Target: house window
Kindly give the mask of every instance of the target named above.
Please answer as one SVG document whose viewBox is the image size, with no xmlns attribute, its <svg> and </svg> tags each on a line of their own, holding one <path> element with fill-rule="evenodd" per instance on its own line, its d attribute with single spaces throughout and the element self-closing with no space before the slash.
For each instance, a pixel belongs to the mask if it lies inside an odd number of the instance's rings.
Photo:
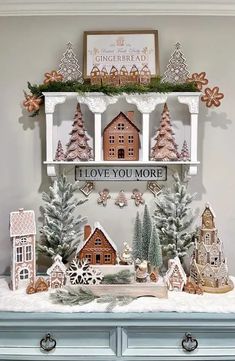
<svg viewBox="0 0 235 361">
<path fill-rule="evenodd" d="M 211 242 L 211 234 L 210 233 L 206 233 L 205 236 L 205 241 L 207 244 Z"/>
<path fill-rule="evenodd" d="M 110 263 L 111 261 L 111 255 L 109 254 L 105 254 L 104 257 L 104 263 Z"/>
<path fill-rule="evenodd" d="M 23 247 L 21 246 L 19 247 L 17 247 L 16 250 L 16 262 L 22 262 L 23 260 Z"/>
<path fill-rule="evenodd" d="M 124 149 L 118 149 L 118 159 L 124 159 L 125 157 L 125 153 Z"/>
<path fill-rule="evenodd" d="M 129 135 L 128 138 L 128 143 L 133 143 L 134 141 L 134 136 L 133 135 Z"/>
<path fill-rule="evenodd" d="M 96 246 L 100 246 L 102 243 L 101 238 L 100 240 L 99 238 L 95 240 L 95 244 Z"/>
<path fill-rule="evenodd" d="M 26 255 L 25 260 L 27 261 L 31 261 L 32 259 L 32 247 L 33 246 L 29 245 L 25 247 L 25 257 Z"/>
<path fill-rule="evenodd" d="M 119 136 L 119 143 L 122 143 L 120 144 L 124 143 L 124 136 L 120 135 Z"/>
<path fill-rule="evenodd" d="M 27 242 L 27 237 L 21 237 L 20 239 L 20 243 L 23 244 Z"/>
<path fill-rule="evenodd" d="M 125 128 L 125 124 L 123 123 L 118 123 L 117 128 L 119 130 L 124 130 Z"/>
<path fill-rule="evenodd" d="M 115 139 L 114 136 L 109 136 L 109 143 L 112 144 L 113 144 Z"/>
<path fill-rule="evenodd" d="M 115 149 L 114 148 L 110 148 L 109 150 L 109 154 L 110 156 L 114 156 L 115 154 Z"/>
<path fill-rule="evenodd" d="M 133 148 L 129 148 L 128 150 L 128 154 L 129 156 L 133 156 L 134 154 L 134 149 Z"/>
<path fill-rule="evenodd" d="M 20 274 L 20 280 L 28 279 L 29 277 L 29 273 L 28 269 L 23 269 L 21 270 L 19 276 Z"/>
<path fill-rule="evenodd" d="M 86 254 L 85 257 L 90 264 L 92 260 L 92 258 L 91 254 Z"/>
</svg>

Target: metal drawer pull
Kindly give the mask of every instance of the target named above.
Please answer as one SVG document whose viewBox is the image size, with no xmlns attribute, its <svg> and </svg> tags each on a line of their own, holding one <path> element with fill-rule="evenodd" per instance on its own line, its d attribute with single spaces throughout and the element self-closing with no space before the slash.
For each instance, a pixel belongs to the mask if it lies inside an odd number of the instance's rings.
<svg viewBox="0 0 235 361">
<path fill-rule="evenodd" d="M 47 352 L 52 351 L 54 348 L 55 350 L 56 344 L 56 340 L 52 338 L 50 333 L 47 333 L 44 338 L 41 339 L 40 344 L 40 348 Z"/>
<path fill-rule="evenodd" d="M 185 336 L 182 341 L 182 347 L 185 351 L 190 352 L 194 351 L 198 346 L 198 341 L 194 338 L 193 338 L 191 333 L 185 333 Z"/>
</svg>

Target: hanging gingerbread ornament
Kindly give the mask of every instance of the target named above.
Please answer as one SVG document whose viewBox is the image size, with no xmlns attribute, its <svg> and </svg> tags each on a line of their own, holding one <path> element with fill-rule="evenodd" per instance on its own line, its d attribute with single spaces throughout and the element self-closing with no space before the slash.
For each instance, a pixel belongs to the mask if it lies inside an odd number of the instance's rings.
<svg viewBox="0 0 235 361">
<path fill-rule="evenodd" d="M 119 193 L 117 198 L 116 199 L 115 204 L 119 206 L 120 208 L 124 208 L 122 207 L 127 206 L 127 199 L 124 191 L 122 189 Z"/>
<path fill-rule="evenodd" d="M 95 186 L 94 182 L 90 181 L 86 181 L 84 185 L 78 189 L 87 197 L 92 193 L 92 192 L 95 188 Z"/>
<path fill-rule="evenodd" d="M 103 204 L 101 205 L 105 206 L 107 205 L 107 200 L 111 198 L 110 193 L 109 195 L 109 190 L 105 188 L 105 189 L 102 190 L 104 191 L 99 192 L 99 198 L 97 199 L 97 203 L 99 204 Z"/>
<path fill-rule="evenodd" d="M 216 86 L 211 89 L 212 88 L 206 88 L 205 91 L 204 95 L 201 98 L 202 101 L 205 102 L 206 106 L 210 108 L 211 107 L 213 106 L 218 107 L 221 105 L 221 101 L 220 100 L 224 98 L 224 94 L 219 92 L 219 88 L 220 87 Z"/>
<path fill-rule="evenodd" d="M 156 181 L 148 181 L 147 185 L 147 189 L 151 191 L 153 194 L 155 198 L 160 192 L 161 192 L 162 188 Z"/>
<path fill-rule="evenodd" d="M 44 74 L 45 78 L 44 80 L 44 84 L 46 84 L 54 82 L 58 82 L 63 80 L 63 75 L 56 71 L 57 70 L 52 70 L 51 72 L 47 72 Z"/>
<path fill-rule="evenodd" d="M 139 204 L 144 204 L 145 202 L 145 201 L 142 196 L 143 196 L 143 192 L 142 194 L 138 189 L 135 189 L 132 191 L 133 195 L 132 194 L 131 199 L 134 199 L 136 207 L 137 206 L 141 205 Z"/>
<path fill-rule="evenodd" d="M 194 82 L 198 90 L 201 91 L 203 87 L 203 86 L 208 84 L 208 79 L 206 77 L 206 72 L 201 72 L 199 73 L 193 73 L 187 80 L 187 82 Z"/>
<path fill-rule="evenodd" d="M 23 101 L 23 105 L 27 110 L 29 112 L 34 112 L 38 110 L 39 110 L 40 106 L 41 102 L 42 104 L 42 99 L 41 97 L 37 97 L 34 95 L 30 95 L 25 92 L 24 94 L 25 96 L 25 100 Z"/>
</svg>

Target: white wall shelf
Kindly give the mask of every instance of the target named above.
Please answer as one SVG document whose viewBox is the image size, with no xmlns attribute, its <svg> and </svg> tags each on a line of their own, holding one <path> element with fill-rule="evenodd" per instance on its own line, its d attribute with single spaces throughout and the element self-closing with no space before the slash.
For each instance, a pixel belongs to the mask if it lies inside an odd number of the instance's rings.
<svg viewBox="0 0 235 361">
<path fill-rule="evenodd" d="M 198 132 L 198 117 L 200 92 L 168 93 L 160 93 L 128 94 L 124 93 L 119 95 L 109 96 L 102 93 L 86 93 L 80 94 L 72 92 L 65 93 L 61 92 L 51 93 L 53 92 L 44 92 L 45 100 L 46 126 L 46 156 L 47 174 L 52 177 L 56 176 L 58 169 L 58 165 L 77 165 L 79 164 L 91 166 L 117 165 L 125 166 L 126 165 L 162 165 L 177 164 L 185 166 L 188 170 L 189 175 L 193 175 L 197 174 L 197 166 L 199 162 L 197 158 Z M 191 162 L 185 162 L 177 161 L 175 162 L 158 162 L 149 160 L 150 146 L 150 138 L 149 129 L 150 115 L 158 105 L 166 102 L 169 97 L 177 98 L 178 102 L 187 105 L 190 113 L 190 148 Z M 94 115 L 94 128 L 95 132 L 94 147 L 94 161 L 84 162 L 54 162 L 55 149 L 53 149 L 53 142 L 54 132 L 53 128 L 54 118 L 53 120 L 56 105 L 64 103 L 69 98 L 75 98 L 81 104 L 85 104 Z M 138 161 L 107 162 L 102 160 L 102 114 L 106 111 L 108 107 L 118 102 L 121 99 L 125 99 L 128 104 L 134 104 L 142 115 L 142 160 Z"/>
</svg>

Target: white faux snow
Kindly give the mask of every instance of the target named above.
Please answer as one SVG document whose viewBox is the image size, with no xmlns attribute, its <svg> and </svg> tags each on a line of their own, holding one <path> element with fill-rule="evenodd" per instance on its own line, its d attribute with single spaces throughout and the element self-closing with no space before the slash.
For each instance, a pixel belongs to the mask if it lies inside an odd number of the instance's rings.
<svg viewBox="0 0 235 361">
<path fill-rule="evenodd" d="M 113 310 L 113 312 L 189 312 L 231 313 L 235 313 L 235 290 L 233 290 L 224 294 L 212 294 L 206 293 L 203 295 L 194 295 L 183 292 L 179 292 L 169 291 L 168 295 L 168 299 L 160 299 L 149 297 L 142 297 L 133 301 L 129 305 L 121 306 L 116 306 Z M 62 313 L 83 312 L 106 312 L 107 304 L 98 303 L 94 301 L 88 304 L 81 306 L 69 306 L 58 304 L 53 304 L 49 297 L 51 291 L 28 295 L 24 289 L 13 291 L 9 289 L 6 279 L 2 278 L 0 280 L 0 311 L 31 312 L 58 312 Z M 235 284 L 235 277 L 230 278 Z"/>
</svg>

